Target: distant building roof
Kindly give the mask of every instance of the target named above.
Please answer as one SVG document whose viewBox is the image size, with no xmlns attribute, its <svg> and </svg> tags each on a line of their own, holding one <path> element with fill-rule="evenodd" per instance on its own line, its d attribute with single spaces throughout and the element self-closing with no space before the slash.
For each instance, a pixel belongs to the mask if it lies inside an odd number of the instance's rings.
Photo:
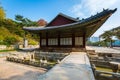
<svg viewBox="0 0 120 80">
<path fill-rule="evenodd" d="M 46 26 L 47 22 L 43 19 L 39 19 L 41 20 L 37 20 L 39 21 L 37 22 L 39 26 Z"/>
</svg>

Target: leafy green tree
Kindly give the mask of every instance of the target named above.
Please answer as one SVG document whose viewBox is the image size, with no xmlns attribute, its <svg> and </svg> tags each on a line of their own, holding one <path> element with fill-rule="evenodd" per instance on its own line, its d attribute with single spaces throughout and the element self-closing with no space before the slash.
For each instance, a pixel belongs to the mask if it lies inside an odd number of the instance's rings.
<svg viewBox="0 0 120 80">
<path fill-rule="evenodd" d="M 112 38 L 114 35 L 112 31 L 105 31 L 104 33 L 99 36 L 103 39 L 104 39 L 104 40 L 106 44 L 109 43 L 110 43 L 110 44 L 112 48 L 112 42 L 113 42 Z"/>
<path fill-rule="evenodd" d="M 116 32 L 115 36 L 120 40 L 120 29 Z"/>
<path fill-rule="evenodd" d="M 37 24 L 37 22 L 33 21 L 29 20 L 31 19 L 25 18 L 24 17 L 20 15 L 16 15 L 15 19 L 17 19 L 15 21 L 11 19 L 6 18 L 6 15 L 4 10 L 0 5 L 0 46 L 1 44 L 4 45 L 11 45 L 16 43 L 19 42 L 21 43 L 23 39 L 24 33 L 25 32 L 22 28 L 24 27 L 22 26 L 36 26 Z M 26 32 L 28 36 L 29 35 L 32 37 L 29 37 L 32 41 L 33 39 L 32 43 L 35 43 L 34 36 L 32 36 L 32 34 L 28 32 Z"/>
<path fill-rule="evenodd" d="M 38 25 L 41 26 L 46 26 L 47 24 L 47 23 L 44 19 L 40 19 L 38 22 Z"/>
<path fill-rule="evenodd" d="M 115 28 L 114 27 L 111 31 L 115 34 L 113 35 L 116 36 L 120 41 L 120 26 L 119 26 Z"/>
<path fill-rule="evenodd" d="M 21 28 L 25 26 L 25 27 L 29 26 L 27 27 L 34 26 L 38 26 L 38 23 L 35 21 L 33 21 L 27 18 L 24 18 L 24 17 L 20 15 L 16 15 L 15 18 L 15 19 L 18 25 L 20 27 L 18 28 L 19 30 L 17 30 L 16 33 L 17 34 L 23 37 L 25 37 L 25 36 L 29 39 L 33 39 L 31 38 L 35 39 L 33 38 L 39 39 L 38 38 L 37 34 L 36 33 L 33 37 L 32 34 L 26 31 L 24 31 L 20 29 L 19 29 L 20 28 L 21 26 Z M 20 33 L 19 34 L 19 32 L 20 32 Z M 37 37 L 37 38 L 36 38 L 36 37 Z"/>
<path fill-rule="evenodd" d="M 23 16 L 20 15 L 16 15 L 15 18 L 15 20 L 20 21 L 20 22 L 24 20 Z"/>
<path fill-rule="evenodd" d="M 5 38 L 4 41 L 6 45 L 11 45 L 17 43 L 18 41 L 15 37 L 11 36 L 9 36 Z"/>
<path fill-rule="evenodd" d="M 2 19 L 6 19 L 5 18 L 6 15 L 4 10 L 1 6 L 0 8 L 0 20 Z"/>
</svg>

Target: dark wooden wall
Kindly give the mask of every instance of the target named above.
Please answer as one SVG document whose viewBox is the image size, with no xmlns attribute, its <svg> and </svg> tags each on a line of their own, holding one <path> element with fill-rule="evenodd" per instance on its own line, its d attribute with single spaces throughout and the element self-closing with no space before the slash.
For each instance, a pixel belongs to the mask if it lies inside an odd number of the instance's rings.
<svg viewBox="0 0 120 80">
<path fill-rule="evenodd" d="M 61 33 L 57 34 L 59 36 L 53 38 L 57 38 L 58 40 L 58 45 L 48 45 L 48 39 L 52 37 L 48 37 L 49 34 L 46 32 L 46 36 L 47 37 L 43 38 L 42 37 L 40 33 L 40 39 L 47 39 L 46 40 L 46 45 L 42 46 L 44 45 L 41 45 L 41 40 L 40 41 L 40 47 L 57 47 L 70 48 L 71 47 L 72 48 L 76 48 L 74 47 L 79 48 L 85 48 L 86 44 L 86 40 L 85 35 L 79 36 L 75 36 L 75 34 L 73 32 L 71 35 L 72 41 L 72 45 L 60 45 L 60 37 L 61 39 L 60 34 Z M 83 37 L 83 45 L 76 46 L 75 43 L 75 37 Z M 69 37 L 63 37 L 66 38 L 71 38 Z"/>
</svg>

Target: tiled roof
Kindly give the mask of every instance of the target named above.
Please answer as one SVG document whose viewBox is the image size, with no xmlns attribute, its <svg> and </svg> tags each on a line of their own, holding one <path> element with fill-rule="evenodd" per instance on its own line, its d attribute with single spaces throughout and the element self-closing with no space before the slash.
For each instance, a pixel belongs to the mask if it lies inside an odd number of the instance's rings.
<svg viewBox="0 0 120 80">
<path fill-rule="evenodd" d="M 68 28 L 72 27 L 76 27 L 72 25 L 74 25 L 83 24 L 93 20 L 97 19 L 101 17 L 106 16 L 115 12 L 117 9 L 115 8 L 116 9 L 112 10 L 107 9 L 102 11 L 103 12 L 98 13 L 95 15 L 85 19 L 83 19 L 79 21 L 72 23 L 58 26 L 55 26 L 51 27 L 53 26 L 47 27 L 23 27 L 24 30 L 31 31 L 39 31 L 50 30 L 54 29 L 65 28 L 70 27 Z M 64 14 L 59 13 L 62 15 Z M 64 16 L 66 16 L 65 14 Z"/>
<path fill-rule="evenodd" d="M 63 16 L 63 17 L 73 21 L 75 22 L 79 21 L 79 19 L 71 17 L 62 13 L 59 13 L 55 18 L 48 23 L 45 27 L 49 27 L 47 26 L 52 23 L 58 16 Z"/>
</svg>

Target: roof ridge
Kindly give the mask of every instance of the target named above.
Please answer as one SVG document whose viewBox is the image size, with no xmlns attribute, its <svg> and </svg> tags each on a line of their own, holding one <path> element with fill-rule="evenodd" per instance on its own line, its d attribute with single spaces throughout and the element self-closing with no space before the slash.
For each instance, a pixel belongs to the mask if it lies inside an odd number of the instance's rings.
<svg viewBox="0 0 120 80">
<path fill-rule="evenodd" d="M 67 15 L 60 12 L 56 17 L 51 20 L 45 27 L 47 27 L 51 22 L 57 18 L 57 16 L 59 16 L 60 15 L 66 18 L 77 22 L 78 20 L 79 22 L 79 19 L 71 17 Z"/>
<path fill-rule="evenodd" d="M 75 21 L 79 21 L 79 19 L 75 18 L 72 17 L 67 15 L 60 12 L 58 15 L 61 15 L 65 17 Z"/>
</svg>

